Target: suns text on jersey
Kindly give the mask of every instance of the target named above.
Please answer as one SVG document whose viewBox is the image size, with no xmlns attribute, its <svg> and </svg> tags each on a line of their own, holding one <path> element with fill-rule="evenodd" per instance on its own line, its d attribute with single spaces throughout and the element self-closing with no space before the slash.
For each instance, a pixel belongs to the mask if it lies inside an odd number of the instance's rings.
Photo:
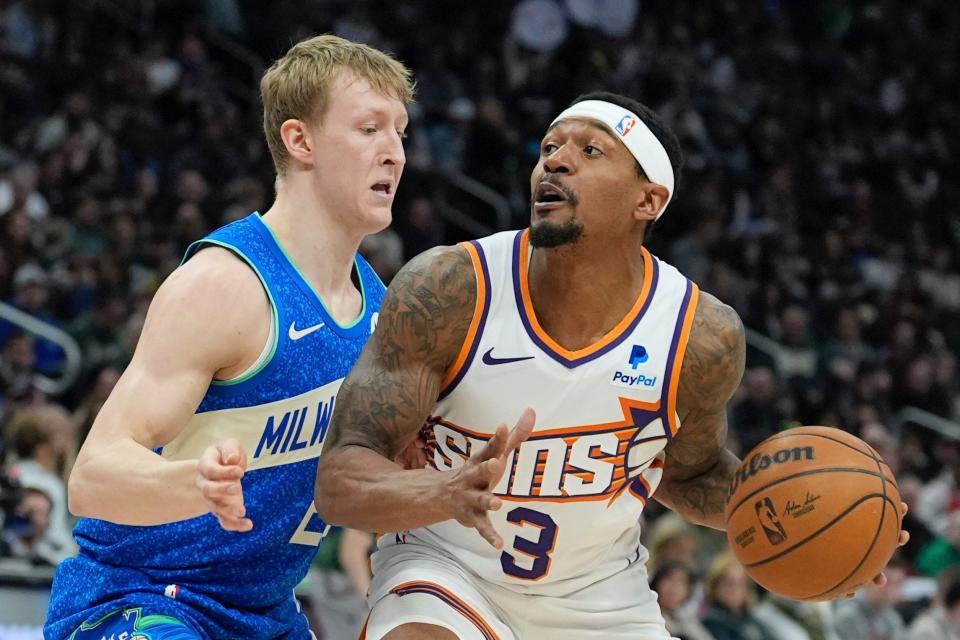
<svg viewBox="0 0 960 640">
<path fill-rule="evenodd" d="M 662 418 L 648 415 L 651 419 L 644 423 L 615 423 L 536 432 L 514 452 L 508 455 L 507 470 L 493 492 L 510 500 L 534 500 L 547 501 L 615 499 L 627 489 L 637 497 L 646 500 L 655 488 L 662 466 L 662 450 L 668 440 Z M 428 442 L 429 464 L 440 471 L 461 467 L 469 457 L 483 448 L 490 436 L 478 433 L 434 417 L 430 422 Z"/>
</svg>

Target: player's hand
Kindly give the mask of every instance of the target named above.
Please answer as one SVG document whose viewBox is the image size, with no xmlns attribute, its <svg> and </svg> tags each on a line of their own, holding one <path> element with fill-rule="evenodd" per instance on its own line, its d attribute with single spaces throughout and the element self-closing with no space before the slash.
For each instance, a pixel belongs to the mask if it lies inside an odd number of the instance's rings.
<svg viewBox="0 0 960 640">
<path fill-rule="evenodd" d="M 872 579 L 872 584 L 878 587 L 883 587 L 887 582 L 886 574 L 882 572 Z M 899 537 L 898 546 L 902 547 L 908 543 L 910 538 L 909 532 L 905 530 L 900 530 Z M 908 506 L 905 502 L 901 502 L 901 524 L 908 510 Z M 845 595 L 847 599 L 853 598 L 855 594 L 852 592 Z"/>
<path fill-rule="evenodd" d="M 500 424 L 493 437 L 461 467 L 452 473 L 445 487 L 445 496 L 448 501 L 451 516 L 464 526 L 474 528 L 496 549 L 503 548 L 503 540 L 493 527 L 488 512 L 499 510 L 503 502 L 491 492 L 499 482 L 506 468 L 508 455 L 517 448 L 530 436 L 535 424 L 535 412 L 528 408 L 523 413 L 513 429 L 508 432 L 506 425 Z"/>
<path fill-rule="evenodd" d="M 216 516 L 222 528 L 229 531 L 249 532 L 253 527 L 252 521 L 246 517 L 246 512 L 241 481 L 247 466 L 247 456 L 241 444 L 235 439 L 230 438 L 218 441 L 206 449 L 198 462 L 196 483 L 211 513 Z"/>
</svg>

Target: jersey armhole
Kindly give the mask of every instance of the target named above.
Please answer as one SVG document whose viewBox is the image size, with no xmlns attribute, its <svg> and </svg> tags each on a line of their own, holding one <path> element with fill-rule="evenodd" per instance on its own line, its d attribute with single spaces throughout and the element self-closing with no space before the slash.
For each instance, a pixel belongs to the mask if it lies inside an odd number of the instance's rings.
<svg viewBox="0 0 960 640">
<path fill-rule="evenodd" d="M 255 362 L 242 373 L 228 380 L 213 379 L 210 385 L 218 387 L 228 387 L 248 381 L 265 368 L 272 360 L 276 353 L 279 342 L 279 328 L 280 324 L 277 305 L 264 276 L 250 258 L 240 249 L 226 242 L 209 238 L 205 238 L 190 245 L 183 262 L 192 257 L 206 245 L 215 246 L 228 250 L 235 255 L 249 267 L 257 276 L 263 289 L 267 295 L 271 308 L 271 326 L 268 337 L 263 349 Z"/>
<path fill-rule="evenodd" d="M 465 375 L 473 359 L 480 340 L 489 309 L 490 303 L 490 283 L 489 272 L 483 250 L 479 243 L 475 241 L 460 243 L 467 250 L 473 264 L 477 285 L 477 293 L 474 311 L 468 331 L 458 354 L 452 366 L 448 369 L 441 382 L 440 399 L 446 397 L 456 386 Z"/>
<path fill-rule="evenodd" d="M 671 350 L 672 360 L 667 371 L 666 404 L 666 411 L 669 428 L 668 437 L 673 438 L 680 427 L 679 417 L 676 409 L 680 375 L 684 358 L 692 328 L 693 320 L 697 310 L 699 295 L 699 288 L 693 281 L 688 281 L 688 289 L 681 306 Z"/>
</svg>

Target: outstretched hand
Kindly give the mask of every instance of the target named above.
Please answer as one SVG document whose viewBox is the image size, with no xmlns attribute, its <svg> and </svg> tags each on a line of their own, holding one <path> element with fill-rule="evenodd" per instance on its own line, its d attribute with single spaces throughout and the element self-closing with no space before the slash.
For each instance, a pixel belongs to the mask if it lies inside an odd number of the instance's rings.
<svg viewBox="0 0 960 640">
<path fill-rule="evenodd" d="M 480 451 L 471 456 L 464 465 L 452 473 L 448 481 L 446 494 L 449 500 L 451 516 L 464 526 L 475 528 L 485 540 L 497 549 L 503 548 L 503 540 L 493 527 L 488 512 L 499 510 L 502 505 L 502 500 L 493 494 L 493 489 L 500 481 L 505 471 L 509 454 L 520 446 L 532 433 L 535 423 L 535 412 L 528 408 L 522 414 L 513 429 L 508 430 L 505 424 L 500 425 L 493 436 Z"/>
<path fill-rule="evenodd" d="M 241 481 L 247 466 L 247 457 L 242 445 L 236 439 L 228 438 L 217 442 L 206 449 L 198 462 L 196 483 L 211 513 L 216 517 L 224 530 L 244 532 L 249 531 L 254 527 L 252 521 L 246 517 L 246 512 Z"/>
<path fill-rule="evenodd" d="M 873 578 L 872 584 L 878 587 L 883 587 L 887 582 L 887 577 L 883 571 Z M 908 543 L 910 539 L 909 531 L 901 530 L 899 536 L 898 546 L 902 547 Z M 904 502 L 902 502 L 900 516 L 901 525 L 902 527 L 902 522 L 908 510 L 908 505 Z M 853 591 L 845 595 L 846 599 L 853 598 L 855 594 Z"/>
</svg>

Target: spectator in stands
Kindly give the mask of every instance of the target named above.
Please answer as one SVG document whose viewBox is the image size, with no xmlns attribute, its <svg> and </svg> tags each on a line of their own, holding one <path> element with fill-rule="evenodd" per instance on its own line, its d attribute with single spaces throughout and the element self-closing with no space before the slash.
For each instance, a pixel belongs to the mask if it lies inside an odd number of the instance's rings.
<svg viewBox="0 0 960 640">
<path fill-rule="evenodd" d="M 36 358 L 34 346 L 35 342 L 31 334 L 25 332 L 17 331 L 7 337 L 2 349 L 2 357 L 0 357 L 0 391 L 9 399 L 22 397 L 30 392 L 33 386 Z"/>
<path fill-rule="evenodd" d="M 936 446 L 936 458 L 942 465 L 942 470 L 936 478 L 926 484 L 921 490 L 917 500 L 917 515 L 936 535 L 944 535 L 949 525 L 951 513 L 960 510 L 960 442 L 942 442 Z"/>
<path fill-rule="evenodd" d="M 706 575 L 704 588 L 706 603 L 709 607 L 703 619 L 703 626 L 718 640 L 773 640 L 768 631 L 753 615 L 756 597 L 753 585 L 743 568 L 729 552 L 717 557 L 710 566 Z"/>
<path fill-rule="evenodd" d="M 650 588 L 657 593 L 657 600 L 664 618 L 667 631 L 673 636 L 682 640 L 714 640 L 713 636 L 704 627 L 696 614 L 696 607 L 691 601 L 693 593 L 693 577 L 690 567 L 683 562 L 667 561 L 659 565 L 650 578 Z"/>
<path fill-rule="evenodd" d="M 655 520 L 650 528 L 649 540 L 644 543 L 650 554 L 648 565 L 651 572 L 668 562 L 678 562 L 693 570 L 697 565 L 699 544 L 696 529 L 680 516 L 671 511 L 667 511 Z"/>
<path fill-rule="evenodd" d="M 832 614 L 829 603 L 813 602 L 800 602 L 771 593 L 767 593 L 753 612 L 756 619 L 766 628 L 773 640 L 843 640 L 833 631 Z"/>
<path fill-rule="evenodd" d="M 933 540 L 921 549 L 916 560 L 916 565 L 921 574 L 931 577 L 937 577 L 941 571 L 954 567 L 960 566 L 960 510 L 956 510 L 949 516 L 949 525 L 944 535 Z"/>
<path fill-rule="evenodd" d="M 10 303 L 20 310 L 49 325 L 56 327 L 59 323 L 49 309 L 50 285 L 48 274 L 35 263 L 30 262 L 19 267 L 13 277 L 14 296 Z M 34 338 L 35 359 L 33 367 L 38 372 L 55 376 L 60 372 L 64 364 L 65 354 L 61 346 L 45 338 Z M 10 335 L 19 329 L 11 322 L 0 319 L 0 343 L 4 343 Z"/>
<path fill-rule="evenodd" d="M 906 630 L 903 619 L 895 607 L 902 601 L 902 585 L 906 575 L 906 568 L 894 558 L 885 570 L 887 581 L 883 587 L 871 583 L 861 589 L 853 599 L 836 601 L 835 622 L 836 633 L 843 639 L 866 638 L 872 640 L 905 640 Z"/>
<path fill-rule="evenodd" d="M 930 608 L 919 615 L 911 624 L 909 630 L 908 640 L 960 640 L 960 566 L 942 571 L 938 580 L 938 588 L 936 597 Z"/>
<path fill-rule="evenodd" d="M 77 552 L 76 546 L 73 540 L 68 515 L 66 487 L 62 478 L 60 467 L 64 435 L 56 432 L 56 411 L 26 408 L 11 416 L 7 429 L 11 450 L 17 456 L 11 466 L 11 472 L 23 488 L 36 490 L 43 493 L 50 504 L 42 536 L 35 541 L 36 549 L 54 565 Z M 63 418 L 59 423 L 60 430 L 72 428 L 69 421 Z"/>
<path fill-rule="evenodd" d="M 0 555 L 26 560 L 32 563 L 56 566 L 62 558 L 55 554 L 51 555 L 49 547 L 43 543 L 50 522 L 51 502 L 50 497 L 41 490 L 34 488 L 23 488 L 18 502 L 13 512 L 5 520 L 0 542 Z"/>
</svg>

